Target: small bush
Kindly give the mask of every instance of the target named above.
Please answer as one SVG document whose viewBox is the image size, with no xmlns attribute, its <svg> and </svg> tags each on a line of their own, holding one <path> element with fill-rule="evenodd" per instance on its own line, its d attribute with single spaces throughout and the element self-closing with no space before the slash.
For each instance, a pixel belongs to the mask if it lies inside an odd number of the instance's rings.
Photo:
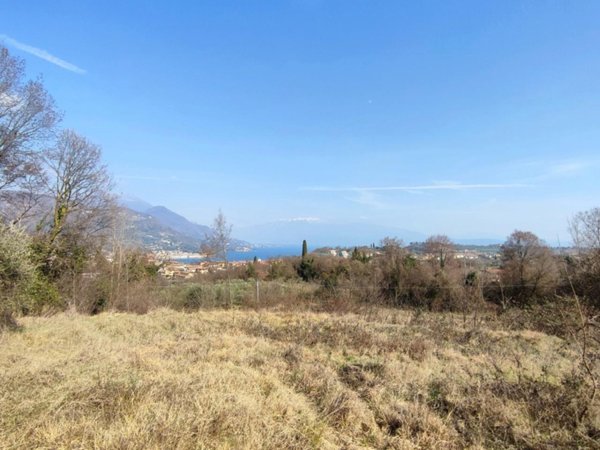
<svg viewBox="0 0 600 450">
<path fill-rule="evenodd" d="M 26 289 L 27 297 L 27 301 L 22 305 L 21 312 L 25 314 L 40 314 L 47 311 L 56 311 L 63 310 L 66 305 L 55 286 L 42 276 L 38 274 L 35 275 Z"/>
<path fill-rule="evenodd" d="M 509 309 L 499 316 L 503 326 L 509 329 L 518 330 L 530 329 L 565 338 L 571 338 L 576 329 L 577 331 L 581 325 L 581 318 L 574 298 L 570 297 L 559 297 L 541 304 L 533 305 L 527 308 L 521 309 Z"/>
<path fill-rule="evenodd" d="M 18 324 L 9 310 L 0 310 L 0 332 L 4 330 L 14 330 L 18 328 Z"/>
<path fill-rule="evenodd" d="M 231 282 L 199 283 L 190 284 L 176 287 L 176 292 L 171 294 L 170 305 L 176 309 L 187 310 L 194 310 L 208 308 L 219 308 L 248 305 L 252 299 L 253 293 L 253 283 L 240 280 L 232 280 Z"/>
<path fill-rule="evenodd" d="M 25 311 L 28 300 L 28 291 L 36 278 L 35 265 L 33 264 L 29 237 L 23 230 L 16 227 L 0 224 L 0 314 L 9 322 L 8 318 L 12 313 Z"/>
</svg>

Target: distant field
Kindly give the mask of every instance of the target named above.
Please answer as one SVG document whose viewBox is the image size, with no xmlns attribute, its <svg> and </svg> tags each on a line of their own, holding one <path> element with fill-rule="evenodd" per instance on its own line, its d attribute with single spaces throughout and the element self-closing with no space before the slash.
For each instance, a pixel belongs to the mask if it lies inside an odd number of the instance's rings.
<svg viewBox="0 0 600 450">
<path fill-rule="evenodd" d="M 522 448 L 597 447 L 599 412 L 595 403 L 585 424 L 575 420 L 580 411 L 581 381 L 574 373 L 578 358 L 574 348 L 559 338 L 531 331 L 505 331 L 493 321 L 478 327 L 457 315 L 420 313 L 374 309 L 368 315 L 237 311 L 202 311 L 188 314 L 160 308 L 146 315 L 104 313 L 94 317 L 64 314 L 48 318 L 21 318 L 22 330 L 0 334 L 0 448 L 119 448 L 123 449 L 260 448 Z"/>
</svg>

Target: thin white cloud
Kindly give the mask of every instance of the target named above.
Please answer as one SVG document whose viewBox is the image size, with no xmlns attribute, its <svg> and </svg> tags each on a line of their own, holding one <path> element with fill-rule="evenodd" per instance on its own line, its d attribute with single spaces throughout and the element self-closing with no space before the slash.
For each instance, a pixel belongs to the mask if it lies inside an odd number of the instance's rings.
<svg viewBox="0 0 600 450">
<path fill-rule="evenodd" d="M 576 174 L 587 168 L 592 164 L 579 161 L 572 161 L 570 162 L 565 162 L 557 164 L 551 168 L 550 173 L 557 175 L 567 175 Z"/>
<path fill-rule="evenodd" d="M 516 161 L 508 167 L 514 172 L 516 171 L 525 175 L 520 179 L 526 182 L 540 183 L 556 179 L 570 178 L 578 176 L 587 171 L 588 172 L 600 166 L 600 159 L 575 159 L 554 161 L 542 160 L 534 160 Z"/>
<path fill-rule="evenodd" d="M 583 172 L 597 165 L 597 162 L 593 161 L 562 161 L 545 167 L 545 172 L 533 178 L 535 180 L 544 181 L 559 178 L 565 178 L 577 176 Z"/>
<path fill-rule="evenodd" d="M 390 208 L 390 205 L 382 201 L 377 194 L 372 191 L 359 190 L 359 191 L 351 191 L 354 193 L 358 194 L 354 197 L 346 197 L 346 200 L 362 205 L 381 210 Z"/>
<path fill-rule="evenodd" d="M 294 218 L 280 219 L 279 218 L 279 222 L 299 222 L 310 223 L 317 222 L 321 221 L 321 219 L 317 217 L 292 217 Z"/>
<path fill-rule="evenodd" d="M 479 184 L 446 183 L 448 184 L 434 184 L 406 186 L 391 186 L 369 187 L 333 187 L 319 186 L 303 188 L 303 190 L 312 191 L 335 192 L 374 192 L 397 191 L 402 191 L 411 193 L 415 193 L 421 191 L 446 190 L 456 191 L 467 190 L 503 189 L 528 188 L 533 186 L 529 184 L 515 183 Z"/>
<path fill-rule="evenodd" d="M 85 74 L 87 71 L 73 64 L 55 56 L 44 50 L 18 41 L 6 35 L 0 34 L 0 41 L 1 41 L 10 46 L 30 54 L 53 64 L 66 70 L 79 74 Z"/>
<path fill-rule="evenodd" d="M 301 188 L 305 191 L 326 192 L 336 192 L 354 194 L 345 197 L 346 200 L 376 209 L 382 210 L 392 208 L 393 205 L 386 203 L 379 194 L 387 192 L 403 192 L 414 195 L 422 195 L 430 191 L 454 191 L 515 189 L 533 187 L 531 184 L 511 183 L 505 183 L 487 184 L 483 183 L 473 184 L 464 184 L 459 182 L 449 181 L 441 182 L 424 185 L 388 186 L 382 186 L 370 187 L 366 186 L 358 187 L 336 187 L 318 186 Z"/>
<path fill-rule="evenodd" d="M 177 183 L 201 183 L 204 182 L 200 179 L 183 178 L 175 175 L 168 176 L 136 175 L 117 174 L 116 178 L 120 180 L 129 180 L 152 181 L 160 182 Z"/>
</svg>

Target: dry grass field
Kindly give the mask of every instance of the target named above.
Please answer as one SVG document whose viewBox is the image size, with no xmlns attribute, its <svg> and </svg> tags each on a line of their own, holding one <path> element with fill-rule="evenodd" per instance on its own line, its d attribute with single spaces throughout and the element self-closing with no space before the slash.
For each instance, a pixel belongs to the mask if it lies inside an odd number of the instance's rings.
<svg viewBox="0 0 600 450">
<path fill-rule="evenodd" d="M 582 420 L 578 419 L 588 391 L 579 371 L 577 349 L 560 338 L 532 331 L 506 331 L 493 321 L 475 325 L 454 315 L 376 309 L 367 314 L 296 313 L 215 310 L 186 313 L 161 308 L 144 315 L 105 313 L 95 316 L 68 314 L 20 319 L 22 330 L 0 333 L 0 447 L 4 449 L 33 448 L 185 449 L 338 448 L 598 448 L 599 408 L 595 402 Z"/>
</svg>

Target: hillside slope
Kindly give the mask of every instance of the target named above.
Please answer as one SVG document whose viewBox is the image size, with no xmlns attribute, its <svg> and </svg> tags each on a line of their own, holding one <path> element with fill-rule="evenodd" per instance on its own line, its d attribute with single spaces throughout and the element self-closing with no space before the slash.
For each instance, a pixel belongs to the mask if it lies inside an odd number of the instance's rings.
<svg viewBox="0 0 600 450">
<path fill-rule="evenodd" d="M 503 331 L 490 324 L 473 328 L 457 316 L 372 309 L 368 316 L 238 311 L 205 311 L 189 314 L 159 309 L 147 315 L 105 314 L 93 317 L 64 314 L 46 318 L 22 318 L 22 331 L 0 334 L 0 437 L 1 448 L 180 448 L 315 449 L 332 448 L 593 448 L 597 423 L 573 421 L 580 401 L 577 378 L 571 374 L 578 355 L 561 339 L 530 331 Z M 598 418 L 598 404 L 594 404 L 591 416 Z"/>
<path fill-rule="evenodd" d="M 199 251 L 202 240 L 194 236 L 190 236 L 180 232 L 160 222 L 161 221 L 149 214 L 137 212 L 129 209 L 124 209 L 128 224 L 129 232 L 128 230 L 129 239 L 139 246 L 147 250 L 155 251 L 166 250 L 194 252 Z"/>
<path fill-rule="evenodd" d="M 211 232 L 211 228 L 205 225 L 197 224 L 163 206 L 153 206 L 139 199 L 120 199 L 121 204 L 130 225 L 129 230 L 130 239 L 145 249 L 156 251 L 161 250 L 170 250 L 192 252 L 198 252 L 202 243 Z M 233 238 L 231 242 L 231 249 L 251 248 L 253 244 Z"/>
</svg>

